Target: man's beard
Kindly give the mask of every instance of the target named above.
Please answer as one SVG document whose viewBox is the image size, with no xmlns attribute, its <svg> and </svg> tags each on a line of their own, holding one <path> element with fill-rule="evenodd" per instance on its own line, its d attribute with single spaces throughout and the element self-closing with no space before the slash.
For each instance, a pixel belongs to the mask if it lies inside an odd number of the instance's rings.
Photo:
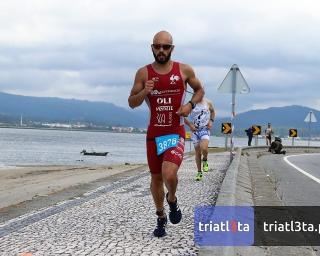
<svg viewBox="0 0 320 256">
<path fill-rule="evenodd" d="M 162 64 L 162 65 L 167 63 L 171 58 L 171 50 L 166 57 L 165 55 L 160 53 L 157 56 L 153 51 L 153 55 L 155 59 L 155 60 L 158 64 Z M 163 56 L 165 58 L 161 58 L 160 60 L 159 55 Z"/>
</svg>

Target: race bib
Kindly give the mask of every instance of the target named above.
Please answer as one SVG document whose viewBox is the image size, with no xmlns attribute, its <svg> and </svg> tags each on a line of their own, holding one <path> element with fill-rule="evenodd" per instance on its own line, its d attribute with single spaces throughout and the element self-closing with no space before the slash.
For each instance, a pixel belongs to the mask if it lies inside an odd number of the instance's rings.
<svg viewBox="0 0 320 256">
<path fill-rule="evenodd" d="M 203 136 L 207 135 L 210 136 L 210 133 L 208 129 L 206 128 L 202 128 L 204 129 L 201 129 L 197 131 L 196 132 L 197 136 L 200 138 Z"/>
<path fill-rule="evenodd" d="M 168 149 L 176 146 L 179 140 L 179 135 L 177 134 L 169 134 L 171 135 L 160 136 L 155 138 L 156 145 L 157 149 L 157 155 L 159 155 L 166 151 Z"/>
</svg>

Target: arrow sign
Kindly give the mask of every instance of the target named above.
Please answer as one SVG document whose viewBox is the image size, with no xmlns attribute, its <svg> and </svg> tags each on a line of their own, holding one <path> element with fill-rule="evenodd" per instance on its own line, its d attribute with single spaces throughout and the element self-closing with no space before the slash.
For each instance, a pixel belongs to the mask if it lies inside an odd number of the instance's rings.
<svg viewBox="0 0 320 256">
<path fill-rule="evenodd" d="M 298 134 L 297 129 L 289 129 L 289 137 L 297 137 Z"/>
<path fill-rule="evenodd" d="M 187 131 L 186 133 L 185 131 L 185 140 L 190 140 L 191 138 L 191 132 Z"/>
<path fill-rule="evenodd" d="M 307 115 L 304 121 L 305 122 L 317 122 L 317 120 L 313 112 L 311 110 Z"/>
<path fill-rule="evenodd" d="M 232 128 L 231 123 L 222 123 L 221 130 L 222 133 L 225 134 L 231 134 L 232 130 Z"/>
<path fill-rule="evenodd" d="M 218 89 L 219 92 L 226 93 L 249 93 L 250 91 L 250 89 L 239 68 L 236 64 L 234 64 L 229 71 L 221 84 Z M 235 83 L 235 88 L 233 88 L 233 81 L 234 77 L 233 76 L 235 70 L 236 72 L 235 77 L 236 85 Z"/>
<path fill-rule="evenodd" d="M 260 135 L 261 133 L 261 126 L 255 125 L 252 126 L 253 134 L 254 135 Z"/>
</svg>

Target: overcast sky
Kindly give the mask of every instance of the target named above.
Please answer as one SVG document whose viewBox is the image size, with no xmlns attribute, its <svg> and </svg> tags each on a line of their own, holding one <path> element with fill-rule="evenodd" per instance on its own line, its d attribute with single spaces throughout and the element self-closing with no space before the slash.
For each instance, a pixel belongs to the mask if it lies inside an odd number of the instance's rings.
<svg viewBox="0 0 320 256">
<path fill-rule="evenodd" d="M 237 63 L 252 92 L 237 96 L 236 109 L 238 113 L 252 109 L 299 104 L 320 110 L 320 70 L 320 2 L 308 0 L 230 1 L 212 0 L 186 1 L 164 0 L 160 1 L 144 0 L 73 0 L 0 0 L 0 91 L 22 95 L 58 97 L 110 102 L 128 109 L 127 100 L 136 71 L 140 67 L 153 61 L 150 45 L 154 34 L 160 30 L 168 30 L 173 36 L 175 49 L 172 55 L 173 59 L 191 65 L 205 88 L 207 97 L 213 101 L 219 116 L 229 115 L 231 108 L 231 95 L 218 93 L 217 89 L 232 65 Z"/>
</svg>

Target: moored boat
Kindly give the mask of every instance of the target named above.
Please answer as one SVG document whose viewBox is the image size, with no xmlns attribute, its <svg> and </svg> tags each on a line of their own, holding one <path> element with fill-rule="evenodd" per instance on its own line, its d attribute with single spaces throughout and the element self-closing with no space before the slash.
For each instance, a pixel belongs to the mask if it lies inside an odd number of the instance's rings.
<svg viewBox="0 0 320 256">
<path fill-rule="evenodd" d="M 87 152 L 84 148 L 80 153 L 84 155 L 100 156 L 108 156 L 106 155 L 110 152 L 94 152 L 96 151 Z"/>
</svg>

